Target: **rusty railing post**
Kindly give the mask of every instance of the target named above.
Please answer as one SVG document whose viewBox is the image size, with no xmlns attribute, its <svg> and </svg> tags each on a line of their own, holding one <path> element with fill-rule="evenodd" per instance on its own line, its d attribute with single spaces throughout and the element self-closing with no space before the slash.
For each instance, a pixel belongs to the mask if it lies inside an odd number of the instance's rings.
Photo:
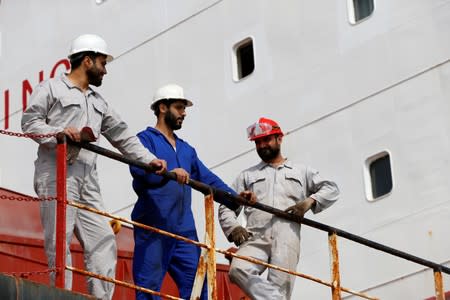
<svg viewBox="0 0 450 300">
<path fill-rule="evenodd" d="M 56 219 L 56 255 L 55 260 L 56 276 L 55 285 L 59 288 L 65 288 L 65 277 L 66 255 L 66 202 L 67 198 L 66 183 L 66 175 L 67 171 L 66 158 L 67 147 L 65 134 L 60 132 L 57 136 L 57 188 Z"/>
<path fill-rule="evenodd" d="M 442 274 L 440 270 L 435 269 L 434 271 L 434 275 L 435 287 L 436 300 L 445 300 L 445 295 L 444 291 L 443 284 Z"/>
<path fill-rule="evenodd" d="M 200 256 L 193 288 L 190 299 L 193 300 L 200 299 L 201 292 L 204 284 L 205 275 L 207 275 L 208 299 L 217 300 L 216 275 L 216 268 L 215 245 L 215 235 L 214 212 L 214 202 L 212 193 L 205 196 L 205 216 L 206 220 L 205 231 L 205 244 L 208 245 L 208 249 L 202 248 Z"/>
<path fill-rule="evenodd" d="M 332 299 L 335 300 L 340 300 L 341 298 L 340 274 L 339 271 L 339 261 L 337 245 L 337 237 L 336 233 L 332 232 L 329 232 L 328 235 L 330 254 L 331 266 L 332 288 L 331 286 L 332 292 Z"/>
<path fill-rule="evenodd" d="M 208 298 L 216 300 L 217 299 L 216 276 L 216 267 L 215 244 L 215 233 L 214 210 L 214 205 L 213 194 L 211 193 L 205 197 L 205 204 L 206 226 L 206 243 L 209 247 L 207 251 L 207 272 L 208 294 Z"/>
</svg>

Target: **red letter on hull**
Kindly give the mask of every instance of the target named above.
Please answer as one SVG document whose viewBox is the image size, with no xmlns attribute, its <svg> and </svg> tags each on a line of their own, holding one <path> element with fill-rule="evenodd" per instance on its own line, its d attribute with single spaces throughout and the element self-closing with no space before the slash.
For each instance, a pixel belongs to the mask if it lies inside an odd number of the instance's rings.
<svg viewBox="0 0 450 300">
<path fill-rule="evenodd" d="M 4 122 L 4 129 L 8 129 L 9 127 L 9 90 L 5 90 L 4 93 L 4 110 L 5 115 Z"/>
</svg>

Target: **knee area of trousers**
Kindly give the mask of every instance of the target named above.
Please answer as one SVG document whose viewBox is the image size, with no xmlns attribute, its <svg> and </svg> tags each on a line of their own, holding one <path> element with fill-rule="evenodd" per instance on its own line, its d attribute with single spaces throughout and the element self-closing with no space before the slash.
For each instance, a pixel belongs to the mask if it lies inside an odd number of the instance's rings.
<svg viewBox="0 0 450 300">
<path fill-rule="evenodd" d="M 231 264 L 229 271 L 229 276 L 230 280 L 234 283 L 240 282 L 244 277 L 245 279 L 245 273 L 243 270 L 232 265 Z"/>
</svg>

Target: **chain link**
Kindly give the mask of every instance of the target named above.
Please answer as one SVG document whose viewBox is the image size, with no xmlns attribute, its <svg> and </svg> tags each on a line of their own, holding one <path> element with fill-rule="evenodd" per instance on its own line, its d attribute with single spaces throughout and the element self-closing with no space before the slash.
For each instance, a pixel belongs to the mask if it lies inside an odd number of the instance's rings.
<svg viewBox="0 0 450 300">
<path fill-rule="evenodd" d="M 5 274 L 17 277 L 26 278 L 33 275 L 43 275 L 51 273 L 56 271 L 56 269 L 45 269 L 47 270 L 38 271 L 20 272 L 8 272 L 3 274 Z"/>
<path fill-rule="evenodd" d="M 58 134 L 57 133 L 41 134 L 23 133 L 12 132 L 3 130 L 0 129 L 0 134 L 4 134 L 5 135 L 18 137 L 35 138 L 43 138 L 54 137 Z"/>
<path fill-rule="evenodd" d="M 8 200 L 25 201 L 48 201 L 57 200 L 57 197 L 44 197 L 40 198 L 28 196 L 12 196 L 0 195 L 0 199 L 4 200 Z"/>
<path fill-rule="evenodd" d="M 5 200 L 28 201 L 46 201 L 57 200 L 57 197 L 47 197 L 39 198 L 28 196 L 12 196 L 0 195 L 0 199 Z M 20 137 L 33 138 L 39 138 L 54 137 L 58 134 L 56 133 L 44 134 L 30 134 L 13 132 L 2 130 L 0 128 L 0 134 L 4 134 L 4 135 Z"/>
</svg>

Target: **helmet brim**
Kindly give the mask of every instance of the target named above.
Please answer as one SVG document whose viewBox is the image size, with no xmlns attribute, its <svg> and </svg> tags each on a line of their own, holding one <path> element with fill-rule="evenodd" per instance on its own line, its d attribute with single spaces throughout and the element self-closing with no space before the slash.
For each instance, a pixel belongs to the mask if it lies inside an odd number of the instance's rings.
<svg viewBox="0 0 450 300">
<path fill-rule="evenodd" d="M 71 57 L 84 52 L 92 52 L 107 56 L 106 57 L 106 60 L 108 63 L 114 60 L 114 57 L 111 55 L 107 53 L 93 51 L 88 49 L 85 50 L 83 49 L 80 51 L 78 51 L 69 55 L 68 56 L 69 59 L 71 59 Z"/>
<path fill-rule="evenodd" d="M 158 99 L 158 100 L 153 102 L 150 107 L 153 110 L 155 110 L 155 107 L 161 103 L 162 101 L 175 100 L 185 101 L 186 103 L 186 107 L 190 107 L 193 106 L 193 102 L 187 99 L 183 98 L 165 98 L 163 99 Z"/>
<path fill-rule="evenodd" d="M 106 60 L 108 63 L 114 60 L 114 57 L 112 55 L 106 54 Z"/>
</svg>

